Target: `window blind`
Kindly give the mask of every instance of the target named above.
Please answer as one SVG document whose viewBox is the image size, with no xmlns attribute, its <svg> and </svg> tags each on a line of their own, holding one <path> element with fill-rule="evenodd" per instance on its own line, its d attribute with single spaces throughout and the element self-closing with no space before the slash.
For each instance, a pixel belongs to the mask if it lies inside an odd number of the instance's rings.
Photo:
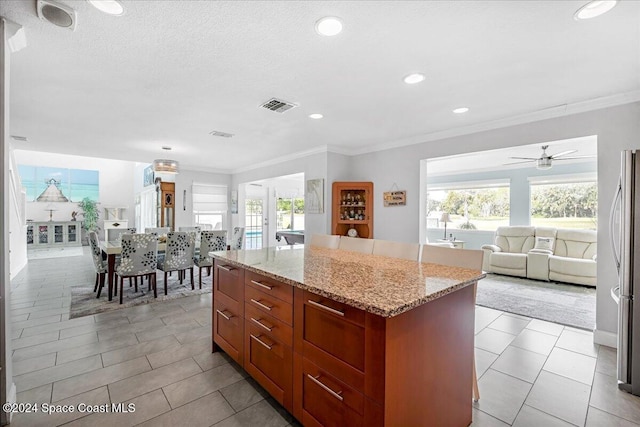
<svg viewBox="0 0 640 427">
<path fill-rule="evenodd" d="M 227 212 L 227 186 L 212 185 L 204 184 L 198 184 L 194 183 L 192 186 L 192 194 L 193 212 Z"/>
</svg>

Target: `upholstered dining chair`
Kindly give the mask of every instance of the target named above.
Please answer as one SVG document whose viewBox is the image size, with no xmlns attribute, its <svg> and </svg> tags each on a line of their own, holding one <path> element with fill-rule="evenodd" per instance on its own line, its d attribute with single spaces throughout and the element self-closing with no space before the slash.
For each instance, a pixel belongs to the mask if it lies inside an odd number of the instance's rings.
<svg viewBox="0 0 640 427">
<path fill-rule="evenodd" d="M 420 254 L 420 243 L 409 243 L 374 239 L 373 254 L 416 261 L 417 261 Z"/>
<path fill-rule="evenodd" d="M 145 233 L 147 234 L 154 233 L 158 236 L 166 236 L 169 231 L 170 233 L 170 227 L 157 227 L 153 228 L 145 228 Z"/>
<path fill-rule="evenodd" d="M 244 236 L 245 228 L 243 227 L 235 227 L 234 226 L 232 235 L 230 239 L 230 249 L 234 250 L 238 250 L 242 249 L 244 240 Z"/>
<path fill-rule="evenodd" d="M 126 233 L 121 235 L 121 242 L 122 248 L 120 264 L 116 270 L 116 274 L 120 279 L 120 304 L 123 304 L 123 286 L 124 278 L 136 278 L 135 285 L 135 291 L 138 292 L 137 277 L 143 277 L 148 276 L 150 283 L 154 290 L 154 296 L 157 297 L 156 278 L 157 246 L 157 237 L 152 234 L 128 234 Z"/>
<path fill-rule="evenodd" d="M 422 256 L 421 261 L 424 263 L 433 263 L 482 271 L 483 254 L 483 250 L 458 249 L 425 244 L 422 249 Z M 476 370 L 475 355 L 474 353 L 473 376 L 473 400 L 478 401 L 480 397 Z M 475 306 L 477 287 L 477 282 L 473 289 L 474 301 L 474 308 Z"/>
<path fill-rule="evenodd" d="M 136 232 L 136 228 L 125 228 L 123 229 L 119 229 L 113 230 L 110 234 L 116 242 L 121 243 L 121 238 L 123 234 L 135 234 Z"/>
<path fill-rule="evenodd" d="M 340 236 L 336 235 L 316 234 L 312 234 L 310 239 L 309 246 L 316 247 L 323 247 L 331 249 L 338 249 L 340 241 Z"/>
<path fill-rule="evenodd" d="M 374 240 L 372 239 L 358 238 L 354 238 L 346 236 L 340 236 L 340 240 L 339 244 L 338 249 L 369 254 L 373 254 Z"/>
<path fill-rule="evenodd" d="M 88 234 L 88 238 L 95 270 L 96 272 L 96 278 L 94 288 L 94 292 L 98 291 L 97 292 L 97 298 L 99 298 L 102 289 L 105 283 L 106 274 L 108 270 L 107 266 L 107 262 L 102 257 L 102 252 L 99 246 L 99 242 L 98 237 L 96 232 L 90 231 Z"/>
<path fill-rule="evenodd" d="M 227 234 L 227 230 L 206 230 L 201 232 L 201 241 L 199 254 L 195 255 L 194 260 L 195 266 L 199 267 L 199 288 L 202 289 L 202 269 L 207 268 L 209 276 L 213 263 L 213 259 L 209 256 L 209 252 L 216 251 L 223 251 L 227 249 L 227 244 L 226 240 Z"/>
<path fill-rule="evenodd" d="M 182 284 L 184 275 L 187 269 L 190 269 L 191 287 L 195 289 L 194 284 L 193 275 L 195 244 L 195 232 L 169 232 L 167 235 L 167 240 L 164 259 L 157 262 L 157 269 L 164 271 L 164 286 L 165 296 L 168 292 L 167 283 L 167 273 L 171 271 L 178 271 L 180 283 Z"/>
</svg>

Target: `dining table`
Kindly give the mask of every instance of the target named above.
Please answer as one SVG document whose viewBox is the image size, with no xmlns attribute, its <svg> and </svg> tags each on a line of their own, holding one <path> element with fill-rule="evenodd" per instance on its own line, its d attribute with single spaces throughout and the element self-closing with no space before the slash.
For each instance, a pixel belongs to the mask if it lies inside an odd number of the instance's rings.
<svg viewBox="0 0 640 427">
<path fill-rule="evenodd" d="M 121 242 L 113 240 L 114 241 L 100 241 L 100 250 L 107 256 L 107 261 L 108 267 L 107 271 L 108 283 L 108 300 L 111 301 L 112 299 L 115 280 L 115 269 L 116 257 L 121 254 L 122 250 Z M 166 242 L 158 242 L 158 253 L 163 253 L 166 248 Z"/>
</svg>

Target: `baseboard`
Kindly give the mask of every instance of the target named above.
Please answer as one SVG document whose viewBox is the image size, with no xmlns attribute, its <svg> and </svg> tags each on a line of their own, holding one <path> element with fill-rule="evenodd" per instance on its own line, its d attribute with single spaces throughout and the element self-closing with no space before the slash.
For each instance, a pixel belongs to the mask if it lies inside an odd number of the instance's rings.
<svg viewBox="0 0 640 427">
<path fill-rule="evenodd" d="M 617 348 L 617 334 L 611 332 L 594 329 L 594 343 L 597 344 L 602 345 L 613 348 Z"/>
<path fill-rule="evenodd" d="M 7 403 L 13 404 L 16 403 L 17 399 L 17 392 L 15 383 L 12 383 L 7 398 Z M 13 411 L 8 413 L 7 421 L 10 423 L 14 412 Z"/>
</svg>

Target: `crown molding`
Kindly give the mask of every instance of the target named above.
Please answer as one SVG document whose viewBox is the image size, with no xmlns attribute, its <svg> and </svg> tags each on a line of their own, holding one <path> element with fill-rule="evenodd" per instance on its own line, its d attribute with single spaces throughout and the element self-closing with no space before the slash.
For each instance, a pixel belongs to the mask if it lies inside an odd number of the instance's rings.
<svg viewBox="0 0 640 427">
<path fill-rule="evenodd" d="M 329 151 L 329 148 L 326 144 L 322 146 L 316 147 L 311 149 L 289 154 L 287 155 L 278 157 L 248 166 L 238 168 L 231 170 L 231 173 L 234 174 L 245 172 L 282 163 L 288 161 L 294 160 L 312 155 L 321 153 L 325 153 Z"/>
<path fill-rule="evenodd" d="M 476 124 L 402 139 L 387 143 L 352 151 L 350 155 L 358 155 L 429 142 L 460 136 L 519 125 L 586 112 L 632 103 L 640 101 L 640 90 L 622 93 L 570 104 L 564 104 L 520 115 Z"/>
</svg>

